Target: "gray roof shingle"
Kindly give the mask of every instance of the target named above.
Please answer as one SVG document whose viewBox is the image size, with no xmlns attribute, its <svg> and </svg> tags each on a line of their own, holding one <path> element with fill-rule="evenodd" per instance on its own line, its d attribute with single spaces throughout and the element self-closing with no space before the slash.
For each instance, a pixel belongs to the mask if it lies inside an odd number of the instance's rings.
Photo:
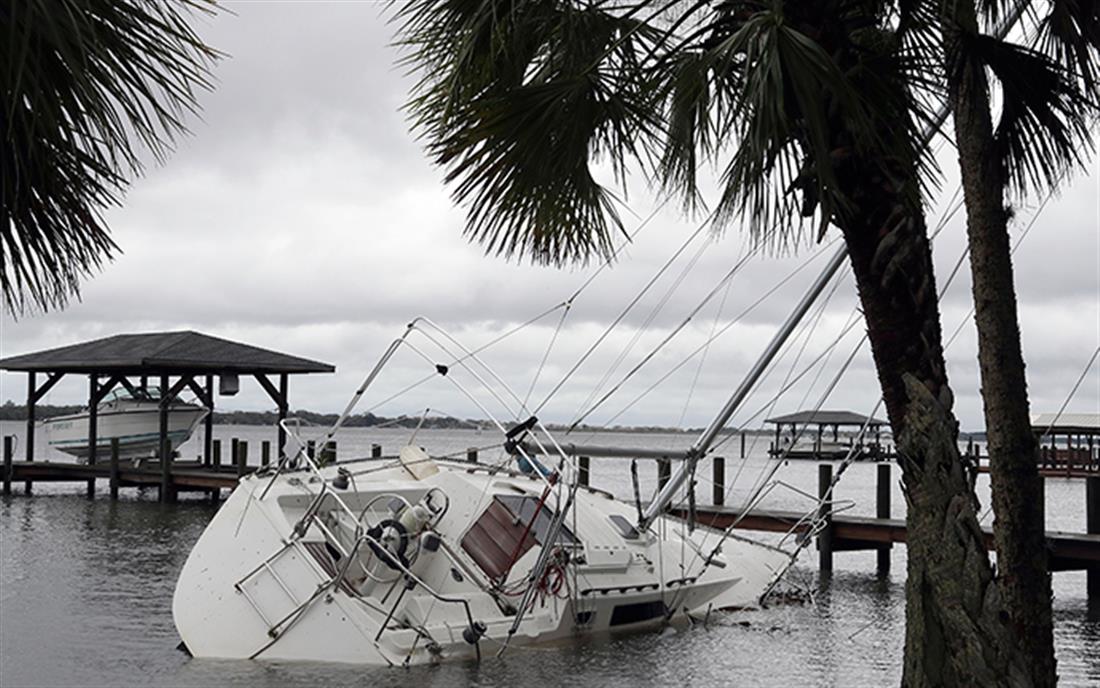
<svg viewBox="0 0 1100 688">
<path fill-rule="evenodd" d="M 305 373 L 336 372 L 332 365 L 191 331 L 177 331 L 119 335 L 57 348 L 0 359 L 0 369 L 13 371 L 126 373 L 132 375 L 178 373 L 209 374 L 232 373 L 260 374 L 267 373 Z"/>
<path fill-rule="evenodd" d="M 820 410 L 815 412 L 808 410 L 768 419 L 764 422 L 779 424 L 803 424 L 808 423 L 818 425 L 863 426 L 869 417 L 849 411 L 830 411 Z M 887 426 L 889 422 L 882 419 L 872 418 L 869 425 Z"/>
</svg>

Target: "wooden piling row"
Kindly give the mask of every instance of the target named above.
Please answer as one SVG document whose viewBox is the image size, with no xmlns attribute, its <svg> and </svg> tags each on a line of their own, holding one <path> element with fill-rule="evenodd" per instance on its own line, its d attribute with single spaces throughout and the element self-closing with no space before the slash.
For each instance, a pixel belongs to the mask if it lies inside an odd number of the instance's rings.
<svg viewBox="0 0 1100 688">
<path fill-rule="evenodd" d="M 859 549 L 876 551 L 876 569 L 879 574 L 889 574 L 893 541 L 904 541 L 904 523 L 891 519 L 892 465 L 884 462 L 876 466 L 875 518 L 833 517 L 832 508 L 835 500 L 830 492 L 834 473 L 832 464 L 822 463 L 818 467 L 819 516 L 824 525 L 817 534 L 820 571 L 827 573 L 833 570 L 833 556 L 836 551 Z M 227 465 L 221 463 L 221 440 L 212 440 L 209 453 L 199 465 L 212 476 L 243 477 L 248 471 L 249 442 L 232 437 Z M 124 479 L 131 482 L 143 479 L 134 476 L 133 469 L 120 466 L 120 451 L 118 439 L 111 439 L 107 476 L 100 472 L 97 476 L 108 478 L 110 499 L 117 500 Z M 726 466 L 724 457 L 712 457 L 713 507 L 698 507 L 699 512 L 728 517 L 725 490 Z M 1086 478 L 1086 534 L 1100 536 L 1100 476 Z M 3 440 L 3 495 L 10 495 L 16 476 L 26 480 L 28 473 L 22 468 L 18 473 L 14 458 L 14 436 L 5 436 Z M 172 456 L 166 456 L 160 463 L 161 501 L 175 501 L 177 488 L 173 477 Z M 1067 554 L 1077 558 L 1075 567 L 1087 567 L 1087 594 L 1090 599 L 1100 599 L 1100 566 L 1079 563 L 1083 556 L 1086 563 L 1091 554 Z M 337 443 L 331 442 L 319 448 L 310 440 L 306 450 L 323 464 L 337 460 Z M 577 456 L 578 482 L 587 488 L 591 483 L 591 456 Z M 659 486 L 664 487 L 671 479 L 672 459 L 664 457 L 656 459 Z M 90 477 L 86 466 L 81 472 L 68 463 L 68 475 L 89 483 L 88 496 L 94 495 L 95 473 Z M 271 441 L 262 441 L 259 466 L 269 466 L 271 459 Z M 746 527 L 772 527 L 764 523 L 770 516 L 761 513 L 744 520 L 762 523 L 745 523 Z M 219 496 L 220 489 L 192 484 L 184 489 L 207 489 L 216 500 Z M 471 448 L 466 451 L 466 461 L 477 464 L 479 450 Z M 383 448 L 374 443 L 369 451 L 372 458 L 382 458 Z M 192 481 L 196 478 L 194 469 L 181 469 Z M 891 530 L 889 535 L 871 533 L 877 528 Z M 781 518 L 774 525 L 787 527 L 788 520 Z M 66 480 L 61 475 L 36 479 Z M 42 467 L 29 474 L 38 476 Z M 900 527 L 900 535 L 892 533 Z M 24 480 L 28 486 L 34 481 Z M 1083 546 L 1074 542 L 1073 547 Z"/>
</svg>

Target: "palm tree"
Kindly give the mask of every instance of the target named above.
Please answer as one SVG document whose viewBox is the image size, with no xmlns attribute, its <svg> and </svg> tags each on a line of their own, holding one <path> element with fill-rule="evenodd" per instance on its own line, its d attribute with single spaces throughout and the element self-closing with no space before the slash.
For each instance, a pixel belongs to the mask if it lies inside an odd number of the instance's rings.
<svg viewBox="0 0 1100 688">
<path fill-rule="evenodd" d="M 907 632 L 904 683 L 912 685 L 1027 684 L 1030 675 L 1014 633 L 1000 621 L 1004 612 L 978 524 L 971 474 L 960 458 L 942 345 L 934 275 L 923 209 L 925 189 L 936 168 L 917 131 L 930 116 L 924 104 L 934 101 L 938 62 L 928 58 L 928 8 L 918 3 L 754 0 L 584 3 L 565 0 L 405 0 L 397 14 L 408 63 L 421 74 L 409 110 L 435 162 L 446 169 L 456 200 L 468 207 L 466 233 L 495 253 L 557 263 L 607 255 L 618 224 L 612 193 L 594 180 L 592 160 L 608 160 L 620 183 L 632 163 L 693 209 L 701 207 L 695 174 L 701 163 L 720 165 L 723 191 L 711 215 L 717 228 L 744 217 L 759 240 L 783 242 L 821 236 L 835 225 L 846 241 L 889 418 L 895 434 L 908 504 Z"/>
<path fill-rule="evenodd" d="M 998 587 L 1029 666 L 1033 685 L 1056 684 L 1051 603 L 1052 592 L 1044 539 L 1043 486 L 1038 474 L 1037 444 L 1030 426 L 1030 413 L 1015 297 L 1005 194 L 1053 189 L 1066 172 L 1082 162 L 1082 151 L 1092 148 L 1088 122 L 1096 114 L 1100 91 L 1100 3 L 1063 0 L 1039 3 L 984 2 L 983 22 L 974 1 L 962 1 L 942 5 L 944 80 L 953 117 L 966 209 L 981 376 L 995 519 L 994 536 L 998 562 Z M 983 34 L 984 25 L 1008 13 L 1024 14 L 1025 34 L 1035 35 L 1035 49 Z M 1000 116 L 995 125 L 990 111 L 991 73 L 1000 87 Z"/>
<path fill-rule="evenodd" d="M 29 308 L 60 308 L 79 293 L 79 284 L 119 252 L 102 217 L 103 209 L 118 203 L 131 175 L 141 172 L 140 149 L 149 150 L 158 162 L 166 155 L 175 137 L 184 131 L 183 115 L 196 109 L 196 90 L 207 86 L 208 67 L 217 54 L 202 43 L 187 23 L 194 11 L 212 12 L 212 0 L 57 0 L 53 2 L 13 2 L 0 9 L 0 62 L 3 66 L 3 99 L 0 114 L 0 269 L 4 307 L 16 316 Z"/>
</svg>

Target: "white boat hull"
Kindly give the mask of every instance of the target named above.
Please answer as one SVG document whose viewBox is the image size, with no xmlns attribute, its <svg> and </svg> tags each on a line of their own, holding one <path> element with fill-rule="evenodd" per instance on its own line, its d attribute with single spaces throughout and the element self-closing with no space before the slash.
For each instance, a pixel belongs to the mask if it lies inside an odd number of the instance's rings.
<svg viewBox="0 0 1100 688">
<path fill-rule="evenodd" d="M 435 489 L 447 495 L 447 512 L 431 531 L 443 544 L 431 552 L 422 543 L 409 567 L 415 581 L 387 567 L 368 549 L 342 562 L 351 562 L 343 575 L 325 531 L 341 533 L 341 510 L 323 500 L 314 520 L 302 520 L 321 482 L 303 470 L 277 476 L 260 473 L 245 477 L 208 526 L 184 564 L 173 599 L 173 619 L 188 650 L 196 657 L 327 661 L 396 666 L 470 657 L 496 651 L 504 645 L 554 641 L 584 634 L 658 626 L 725 606 L 753 607 L 789 564 L 789 554 L 745 539 L 726 539 L 716 565 L 703 565 L 703 560 L 720 540 L 718 532 L 698 528 L 690 535 L 682 522 L 659 518 L 648 532 L 629 539 L 614 524 L 611 517 L 634 518 L 634 509 L 597 490 L 579 489 L 567 523 L 575 536 L 562 579 L 539 593 L 513 636 L 509 637 L 520 598 L 499 593 L 525 584 L 542 547 L 534 546 L 516 559 L 498 587 L 486 583 L 494 578 L 469 543 L 497 499 L 537 499 L 544 483 L 526 476 L 442 465 L 440 472 L 416 480 L 401 468 L 379 470 L 378 464 L 354 463 L 321 469 L 328 482 L 337 477 L 337 470 L 363 471 L 352 488 L 337 492 L 352 512 L 366 514 L 366 523 L 374 519 L 373 510 L 398 496 L 413 504 Z M 475 644 L 464 637 L 474 620 L 484 625 L 484 636 Z M 296 536 L 296 523 L 307 523 Z M 388 580 L 375 583 L 373 574 Z"/>
<path fill-rule="evenodd" d="M 159 410 L 153 405 L 150 407 L 100 411 L 97 415 L 97 458 L 104 459 L 108 456 L 112 439 L 119 439 L 120 456 L 124 458 L 151 457 L 159 454 Z M 86 412 L 51 419 L 44 422 L 48 445 L 57 450 L 86 460 L 89 455 L 89 416 Z M 173 452 L 189 439 L 195 427 L 206 416 L 205 408 L 189 405 L 175 405 L 168 411 L 168 438 Z"/>
</svg>

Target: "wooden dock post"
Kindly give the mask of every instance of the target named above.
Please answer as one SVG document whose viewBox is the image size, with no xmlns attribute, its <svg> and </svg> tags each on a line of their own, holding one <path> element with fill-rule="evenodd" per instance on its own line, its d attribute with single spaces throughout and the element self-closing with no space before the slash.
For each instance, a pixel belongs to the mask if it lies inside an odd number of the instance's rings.
<svg viewBox="0 0 1100 688">
<path fill-rule="evenodd" d="M 159 456 L 161 468 L 161 475 L 159 499 L 160 503 L 170 503 L 175 501 L 172 473 L 172 448 L 168 433 L 168 422 L 169 400 L 167 395 L 169 388 L 169 379 L 168 375 L 161 375 L 160 380 L 161 400 L 159 406 Z"/>
<path fill-rule="evenodd" d="M 382 446 L 379 444 L 371 444 L 371 458 L 382 458 Z"/>
<path fill-rule="evenodd" d="M 881 463 L 877 465 L 876 486 L 876 517 L 880 519 L 889 519 L 891 515 L 891 463 Z M 881 575 L 888 574 L 890 569 L 892 544 L 884 544 L 877 547 L 877 563 L 876 570 Z"/>
<path fill-rule="evenodd" d="M 468 448 L 466 455 L 466 461 L 469 463 L 478 463 L 478 453 L 479 453 L 477 448 Z M 381 454 L 379 446 L 379 456 Z"/>
<path fill-rule="evenodd" d="M 211 461 L 214 468 L 216 469 L 220 468 L 221 462 L 221 439 L 214 439 L 212 442 L 212 457 Z"/>
<path fill-rule="evenodd" d="M 580 485 L 586 487 L 590 487 L 590 457 L 586 456 L 580 456 L 578 459 L 578 480 Z"/>
<path fill-rule="evenodd" d="M 659 489 L 663 489 L 671 478 L 671 461 L 668 457 L 657 459 L 658 469 L 658 481 Z"/>
<path fill-rule="evenodd" d="M 833 556 L 832 541 L 833 537 L 832 528 L 832 499 L 829 493 L 832 482 L 832 464 L 823 463 L 818 466 L 818 494 L 820 499 L 824 500 L 821 504 L 819 514 L 825 521 L 825 525 L 818 534 L 819 566 L 822 572 L 832 572 Z"/>
<path fill-rule="evenodd" d="M 94 467 L 97 461 L 98 437 L 98 413 L 99 389 L 98 376 L 93 373 L 89 377 L 88 428 L 88 465 Z M 96 482 L 95 477 L 87 479 L 86 488 L 86 496 L 90 499 L 94 498 Z"/>
<path fill-rule="evenodd" d="M 308 440 L 306 450 L 307 456 L 311 459 L 316 458 L 316 444 L 315 440 Z"/>
<path fill-rule="evenodd" d="M 1100 477 L 1086 477 L 1086 533 L 1100 535 Z M 1087 570 L 1087 596 L 1089 600 L 1100 601 L 1100 566 L 1094 565 Z"/>
<path fill-rule="evenodd" d="M 261 446 L 261 466 L 266 467 L 270 465 L 270 458 L 271 442 L 268 440 L 263 440 Z"/>
<path fill-rule="evenodd" d="M 110 443 L 110 463 L 109 486 L 109 493 L 111 501 L 117 501 L 119 492 L 119 438 L 113 437 Z"/>
<path fill-rule="evenodd" d="M 237 448 L 236 457 L 236 466 L 238 479 L 246 475 L 247 469 L 248 442 L 244 440 L 237 441 L 235 440 Z"/>
<path fill-rule="evenodd" d="M 725 466 L 724 457 L 714 457 L 712 461 L 713 483 L 713 504 L 717 507 L 725 504 Z"/>
<path fill-rule="evenodd" d="M 2 495 L 11 495 L 11 485 L 13 457 L 13 436 L 8 435 L 3 437 L 3 465 L 2 488 Z"/>
</svg>

